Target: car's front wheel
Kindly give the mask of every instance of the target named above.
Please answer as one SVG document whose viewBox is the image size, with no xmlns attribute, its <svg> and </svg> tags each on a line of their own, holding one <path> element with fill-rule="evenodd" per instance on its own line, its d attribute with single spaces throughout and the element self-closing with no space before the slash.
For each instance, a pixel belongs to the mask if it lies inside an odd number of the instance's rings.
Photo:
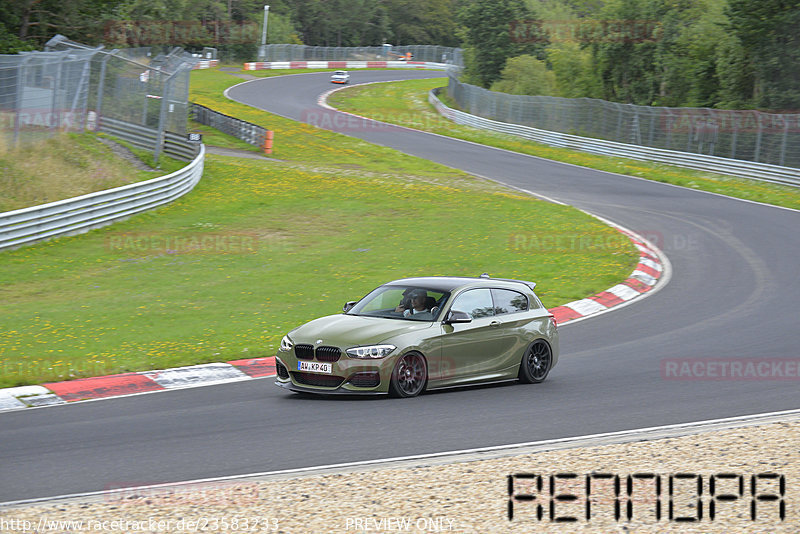
<svg viewBox="0 0 800 534">
<path fill-rule="evenodd" d="M 427 378 L 427 365 L 425 359 L 421 354 L 414 352 L 410 352 L 399 358 L 394 367 L 390 381 L 389 388 L 390 395 L 394 397 L 413 397 L 421 393 L 424 389 Z"/>
<path fill-rule="evenodd" d="M 538 339 L 531 344 L 526 351 L 520 364 L 519 379 L 524 383 L 538 383 L 544 381 L 548 374 L 552 363 L 552 352 L 549 344 L 544 339 Z"/>
</svg>

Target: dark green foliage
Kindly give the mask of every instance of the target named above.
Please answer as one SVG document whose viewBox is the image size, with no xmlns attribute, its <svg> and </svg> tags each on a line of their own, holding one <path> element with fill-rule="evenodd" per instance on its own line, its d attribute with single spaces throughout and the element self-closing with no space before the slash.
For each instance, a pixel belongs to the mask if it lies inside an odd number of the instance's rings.
<svg viewBox="0 0 800 534">
<path fill-rule="evenodd" d="M 103 44 L 125 47 L 160 45 L 182 46 L 191 48 L 214 45 L 230 57 L 255 56 L 255 46 L 260 44 L 264 10 L 263 0 L 79 0 L 0 0 L 0 45 L 5 52 L 12 53 L 24 48 L 41 49 L 48 39 L 59 33 L 72 40 L 91 45 Z M 456 22 L 457 0 L 270 0 L 267 42 L 301 44 L 316 46 L 374 46 L 387 42 L 398 45 L 417 44 L 460 45 L 459 30 Z M 224 31 L 242 24 L 247 29 L 227 39 Z"/>
<path fill-rule="evenodd" d="M 800 110 L 800 0 L 606 0 L 602 2 L 567 0 L 552 2 L 529 0 L 530 5 L 540 6 L 545 19 L 544 27 L 553 43 L 546 49 L 545 64 L 554 73 L 557 96 L 598 98 L 633 104 L 677 107 L 756 108 L 772 110 Z M 546 95 L 548 84 L 530 83 L 531 72 L 515 67 L 503 72 L 503 83 L 496 85 Z M 570 41 L 562 40 L 564 27 L 580 28 Z M 482 79 L 468 69 L 472 83 L 482 83 Z"/>
<path fill-rule="evenodd" d="M 268 42 L 332 46 L 359 46 L 425 44 L 464 47 L 465 69 L 463 80 L 486 87 L 495 86 L 518 92 L 548 93 L 569 97 L 589 97 L 642 105 L 800 110 L 800 0 L 270 0 Z M 171 45 L 195 50 L 206 45 L 218 48 L 223 59 L 237 62 L 254 59 L 261 40 L 264 0 L 0 0 L 0 54 L 42 49 L 47 40 L 59 33 L 74 41 L 113 48 Z M 172 24 L 176 30 L 158 35 L 159 29 Z M 239 34 L 224 33 L 240 24 Z M 508 64 L 509 58 L 529 56 Z"/>
<path fill-rule="evenodd" d="M 466 44 L 470 52 L 465 55 L 466 65 L 466 77 L 487 88 L 501 76 L 501 72 L 509 58 L 526 54 L 542 59 L 547 40 L 536 31 L 536 14 L 524 4 L 522 0 L 472 0 L 464 4 L 458 15 L 458 20 L 465 29 Z M 512 33 L 512 27 L 525 27 L 526 31 Z"/>
<path fill-rule="evenodd" d="M 610 25 L 601 29 L 592 40 L 591 46 L 596 67 L 601 75 L 604 99 L 620 102 L 647 105 L 653 103 L 659 90 L 659 82 L 655 68 L 658 45 L 655 39 L 648 39 L 644 36 L 631 33 L 628 26 L 623 25 L 616 27 Z M 658 9 L 659 0 L 619 0 L 606 6 L 601 15 L 605 20 L 622 21 L 641 21 L 660 20 Z"/>
<path fill-rule="evenodd" d="M 291 0 L 287 2 L 290 6 L 292 17 L 304 43 L 313 46 L 372 46 L 381 44 L 388 35 L 388 17 L 385 7 L 377 0 Z"/>
<path fill-rule="evenodd" d="M 458 47 L 460 43 L 455 15 L 457 8 L 456 0 L 386 0 L 384 4 L 387 10 L 390 29 L 390 38 L 392 43 L 397 45 L 420 44 L 433 44 L 443 46 Z"/>
<path fill-rule="evenodd" d="M 748 95 L 742 77 L 737 78 L 739 88 L 728 88 L 738 99 L 746 100 L 750 97 L 758 108 L 779 110 L 800 109 L 800 0 L 729 0 L 728 14 L 732 34 L 739 39 L 744 56 L 740 56 L 740 62 L 748 62 L 752 73 L 752 93 Z"/>
</svg>

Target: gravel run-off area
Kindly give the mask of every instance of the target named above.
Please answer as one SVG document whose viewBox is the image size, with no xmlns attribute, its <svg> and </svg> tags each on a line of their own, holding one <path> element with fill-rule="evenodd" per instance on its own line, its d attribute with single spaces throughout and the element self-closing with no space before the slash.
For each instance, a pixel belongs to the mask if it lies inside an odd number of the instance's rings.
<svg viewBox="0 0 800 534">
<path fill-rule="evenodd" d="M 607 445 L 567 448 L 483 459 L 473 454 L 467 461 L 445 458 L 339 469 L 323 474 L 286 473 L 267 477 L 208 482 L 167 488 L 129 489 L 108 494 L 0 508 L 0 532 L 276 532 L 296 534 L 394 532 L 517 533 L 540 532 L 569 533 L 800 533 L 800 417 L 795 415 L 778 422 L 706 432 L 664 439 L 632 440 Z M 510 503 L 513 508 L 513 519 L 509 519 Z M 554 521 L 572 517 L 575 521 Z"/>
</svg>

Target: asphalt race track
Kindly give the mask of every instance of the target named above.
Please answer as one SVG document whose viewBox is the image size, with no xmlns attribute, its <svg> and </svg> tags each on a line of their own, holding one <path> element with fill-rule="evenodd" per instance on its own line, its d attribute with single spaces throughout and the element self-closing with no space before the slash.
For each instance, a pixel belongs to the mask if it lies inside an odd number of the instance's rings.
<svg viewBox="0 0 800 534">
<path fill-rule="evenodd" d="M 665 360 L 722 358 L 779 360 L 798 357 L 800 281 L 800 213 L 637 179 L 552 162 L 404 129 L 328 116 L 327 124 L 339 124 L 345 133 L 569 203 L 613 221 L 650 238 L 671 260 L 672 281 L 654 296 L 603 315 L 561 327 L 561 360 L 546 382 L 532 387 L 515 384 L 432 393 L 408 400 L 316 398 L 291 394 L 266 379 L 0 414 L 0 502 L 100 490 L 110 487 L 151 484 L 517 443 L 800 408 L 797 380 L 668 380 L 661 376 Z M 317 96 L 331 88 L 328 72 L 272 78 L 242 84 L 228 91 L 231 98 L 291 118 L 321 122 Z M 351 73 L 351 83 L 437 75 L 429 71 L 367 71 Z M 501 221 L 487 221 L 489 234 L 502 241 L 509 238 Z"/>
</svg>

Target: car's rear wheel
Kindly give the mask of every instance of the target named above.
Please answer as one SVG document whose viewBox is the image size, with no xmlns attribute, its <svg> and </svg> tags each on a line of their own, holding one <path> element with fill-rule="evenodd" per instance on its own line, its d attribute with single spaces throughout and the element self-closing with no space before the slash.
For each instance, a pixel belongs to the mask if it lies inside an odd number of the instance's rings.
<svg viewBox="0 0 800 534">
<path fill-rule="evenodd" d="M 421 354 L 414 352 L 410 352 L 399 358 L 393 370 L 389 386 L 389 392 L 392 397 L 413 397 L 421 393 L 425 386 L 427 379 L 427 365 L 425 359 Z"/>
<path fill-rule="evenodd" d="M 526 351 L 520 364 L 519 379 L 524 383 L 538 383 L 544 381 L 548 374 L 552 363 L 552 353 L 550 345 L 544 339 L 538 339 L 531 344 Z"/>
</svg>

